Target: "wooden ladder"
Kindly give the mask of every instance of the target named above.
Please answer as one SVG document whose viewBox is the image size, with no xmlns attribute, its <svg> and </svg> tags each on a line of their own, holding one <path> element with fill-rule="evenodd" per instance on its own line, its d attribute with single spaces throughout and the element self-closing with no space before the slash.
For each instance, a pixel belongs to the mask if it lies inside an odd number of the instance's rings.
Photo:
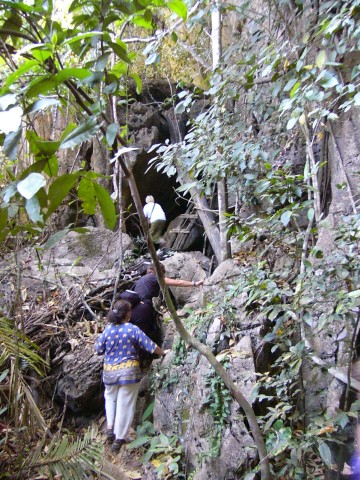
<svg viewBox="0 0 360 480">
<path fill-rule="evenodd" d="M 195 208 L 191 204 L 185 213 L 179 216 L 182 220 L 180 224 L 179 228 L 175 228 L 169 231 L 173 236 L 170 242 L 170 248 L 173 250 L 181 250 L 181 249 L 185 243 L 188 236 L 191 231 L 192 226 L 194 222 L 198 217 Z"/>
</svg>

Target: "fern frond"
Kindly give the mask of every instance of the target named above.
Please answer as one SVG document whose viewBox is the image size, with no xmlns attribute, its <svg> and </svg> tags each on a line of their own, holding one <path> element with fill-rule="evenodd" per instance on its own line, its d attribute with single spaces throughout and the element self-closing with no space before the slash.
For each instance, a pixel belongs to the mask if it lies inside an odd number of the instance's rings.
<svg viewBox="0 0 360 480">
<path fill-rule="evenodd" d="M 54 438 L 47 447 L 46 452 L 44 452 L 44 442 L 41 443 L 36 451 L 23 463 L 22 470 L 22 474 L 35 470 L 50 475 L 50 478 L 60 474 L 63 480 L 82 480 L 91 472 L 98 474 L 100 472 L 103 452 L 103 445 L 99 443 L 95 442 L 95 434 L 94 430 L 90 429 L 83 436 L 72 440 L 66 435 L 61 438 L 63 439 Z"/>
<path fill-rule="evenodd" d="M 4 317 L 0 317 L 0 342 L 1 348 L 0 367 L 11 357 L 20 358 L 20 361 L 25 365 L 32 368 L 41 376 L 43 376 L 43 368 L 48 364 L 37 352 L 39 351 L 39 347 L 21 332 L 17 328 L 12 320 Z"/>
</svg>

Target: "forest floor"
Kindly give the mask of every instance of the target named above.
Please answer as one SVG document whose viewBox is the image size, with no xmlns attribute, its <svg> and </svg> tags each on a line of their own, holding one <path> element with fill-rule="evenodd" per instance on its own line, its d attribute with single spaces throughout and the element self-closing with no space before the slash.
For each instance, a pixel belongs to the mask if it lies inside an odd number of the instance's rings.
<svg viewBox="0 0 360 480">
<path fill-rule="evenodd" d="M 127 443 L 122 447 L 119 453 L 114 454 L 111 450 L 111 444 L 107 444 L 105 435 L 99 433 L 99 440 L 104 442 L 104 460 L 101 479 L 108 480 L 112 478 L 115 480 L 141 480 L 150 479 L 149 474 L 144 472 L 142 461 L 142 453 L 140 448 L 136 449 L 128 449 L 127 445 L 136 438 L 136 434 L 134 430 L 130 429 L 126 439 Z"/>
</svg>

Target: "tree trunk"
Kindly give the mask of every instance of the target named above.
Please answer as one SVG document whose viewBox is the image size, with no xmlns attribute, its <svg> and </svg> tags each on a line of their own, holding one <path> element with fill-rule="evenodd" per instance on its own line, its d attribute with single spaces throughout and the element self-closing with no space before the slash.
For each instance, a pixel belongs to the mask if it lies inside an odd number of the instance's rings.
<svg viewBox="0 0 360 480">
<path fill-rule="evenodd" d="M 230 257 L 230 246 L 226 229 L 226 219 L 225 214 L 227 210 L 227 193 L 226 178 L 220 179 L 217 184 L 218 206 L 219 218 L 219 256 L 217 256 L 218 264 Z M 213 70 L 216 70 L 219 64 L 222 53 L 222 43 L 221 39 L 222 31 L 222 25 L 220 3 L 216 0 L 215 0 L 213 9 L 211 15 L 212 33 L 211 31 L 212 53 L 212 60 Z"/>
</svg>

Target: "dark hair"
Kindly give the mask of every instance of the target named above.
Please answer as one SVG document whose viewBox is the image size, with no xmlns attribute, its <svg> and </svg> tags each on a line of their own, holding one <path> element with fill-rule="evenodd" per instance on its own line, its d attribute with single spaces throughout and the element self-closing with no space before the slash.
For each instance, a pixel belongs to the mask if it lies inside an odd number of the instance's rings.
<svg viewBox="0 0 360 480">
<path fill-rule="evenodd" d="M 108 311 L 107 317 L 106 317 L 109 322 L 116 325 L 121 324 L 125 319 L 127 315 L 131 310 L 131 303 L 125 300 L 119 300 L 117 301 L 116 301 L 112 309 Z"/>
</svg>

